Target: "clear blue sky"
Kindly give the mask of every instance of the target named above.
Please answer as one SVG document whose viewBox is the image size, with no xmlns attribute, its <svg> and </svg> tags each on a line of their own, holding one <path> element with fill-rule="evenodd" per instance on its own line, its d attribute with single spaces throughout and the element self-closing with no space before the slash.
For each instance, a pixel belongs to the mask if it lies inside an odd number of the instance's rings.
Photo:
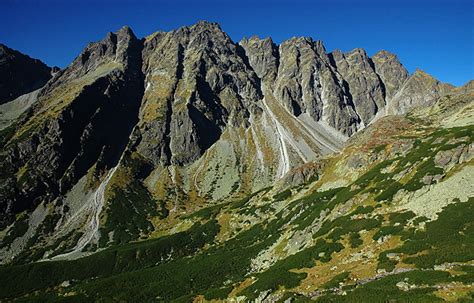
<svg viewBox="0 0 474 303">
<path fill-rule="evenodd" d="M 89 42 L 102 39 L 108 31 L 115 31 L 124 25 L 129 25 L 139 38 L 160 30 L 170 30 L 202 20 L 218 22 L 234 41 L 239 41 L 242 37 L 256 35 L 263 37 L 270 36 L 278 43 L 293 36 L 309 36 L 323 41 L 328 51 L 338 48 L 345 51 L 358 47 L 365 48 L 370 56 L 382 48 L 396 53 L 411 73 L 418 67 L 445 82 L 460 85 L 474 78 L 474 0 L 430 0 L 354 1 L 346 0 L 324 1 L 258 0 L 148 1 L 104 0 L 100 1 L 34 0 L 0 0 L 0 42 L 41 60 L 50 65 L 67 66 Z"/>
</svg>

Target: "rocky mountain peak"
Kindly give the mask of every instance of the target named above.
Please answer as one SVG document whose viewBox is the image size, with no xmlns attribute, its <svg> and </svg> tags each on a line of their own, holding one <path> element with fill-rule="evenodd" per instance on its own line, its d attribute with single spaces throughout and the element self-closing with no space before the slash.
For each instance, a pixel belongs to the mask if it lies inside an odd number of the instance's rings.
<svg viewBox="0 0 474 303">
<path fill-rule="evenodd" d="M 420 69 L 416 69 L 416 71 L 407 79 L 403 85 L 393 97 L 387 109 L 388 113 L 393 114 L 402 114 L 416 107 L 426 107 L 431 105 L 440 97 L 452 90 L 454 86 L 439 81 L 427 73 Z"/>
<path fill-rule="evenodd" d="M 183 42 L 182 43 L 186 44 L 191 43 L 196 45 L 205 46 L 205 45 L 212 46 L 212 41 L 219 40 L 227 42 L 231 42 L 230 37 L 223 31 L 218 23 L 209 22 L 205 21 L 200 21 L 192 25 L 180 27 L 180 28 L 169 33 Z"/>
<path fill-rule="evenodd" d="M 142 44 L 140 40 L 136 38 L 133 32 L 127 25 L 114 33 L 110 32 L 100 41 L 89 43 L 84 49 L 73 61 L 68 67 L 63 70 L 56 72 L 53 79 L 43 88 L 42 95 L 46 95 L 62 85 L 66 85 L 71 81 L 78 81 L 82 79 L 88 82 L 108 74 L 112 71 L 116 71 L 117 73 L 124 72 L 128 76 L 137 78 L 140 77 L 139 72 L 141 61 L 141 54 Z"/>
<path fill-rule="evenodd" d="M 419 68 L 416 68 L 414 73 L 413 73 L 411 78 L 414 79 L 411 81 L 419 81 L 428 83 L 441 83 L 431 75 Z"/>
<path fill-rule="evenodd" d="M 373 55 L 372 59 L 374 60 L 376 59 L 386 61 L 395 61 L 399 62 L 398 57 L 393 53 L 389 51 L 385 50 L 381 50 L 379 51 Z"/>
<path fill-rule="evenodd" d="M 326 54 L 326 50 L 322 41 L 320 40 L 315 40 L 314 41 L 312 37 L 293 37 L 289 39 L 284 41 L 280 44 L 280 52 L 282 48 L 283 49 L 292 48 L 302 49 L 309 48 L 314 50 L 318 55 Z"/>
<path fill-rule="evenodd" d="M 474 80 L 473 80 L 468 81 L 468 82 L 461 86 L 456 88 L 455 90 L 458 91 L 462 92 L 466 92 L 474 90 Z"/>
<path fill-rule="evenodd" d="M 346 59 L 347 60 L 352 62 L 349 62 L 355 65 L 361 65 L 361 68 L 367 68 L 369 67 L 365 65 L 367 64 L 371 64 L 369 62 L 369 58 L 365 50 L 360 48 L 356 48 L 344 54 L 344 55 Z"/>
<path fill-rule="evenodd" d="M 7 54 L 10 49 L 5 45 L 1 43 L 0 44 L 0 57 L 1 55 L 3 59 Z"/>
<path fill-rule="evenodd" d="M 165 34 L 158 34 L 145 41 L 142 56 L 146 87 L 141 111 L 143 128 L 154 128 L 153 132 L 142 132 L 143 140 L 138 147 L 140 151 L 150 157 L 154 163 L 170 163 L 184 164 L 194 161 L 217 140 L 227 125 L 245 125 L 248 120 L 248 112 L 252 110 L 253 105 L 261 96 L 258 80 L 255 74 L 246 63 L 239 51 L 238 47 L 216 23 L 200 22 L 192 26 L 187 26 Z M 160 148 L 149 145 L 150 140 L 158 135 Z"/>
<path fill-rule="evenodd" d="M 409 74 L 405 67 L 401 63 L 396 55 L 385 50 L 381 50 L 375 54 L 372 58 L 374 64 L 375 70 L 385 85 L 385 89 L 386 93 L 388 99 L 392 98 L 394 95 L 401 87 L 408 78 Z"/>
<path fill-rule="evenodd" d="M 141 72 L 141 41 L 137 39 L 131 30 L 125 27 L 115 33 L 110 33 L 102 40 L 89 44 L 67 68 L 58 72 L 38 93 L 37 100 L 22 122 L 12 126 L 16 133 L 30 133 L 17 145 L 14 140 L 5 144 L 3 152 L 12 155 L 9 164 L 15 166 L 28 164 L 26 174 L 31 182 L 23 187 L 23 193 L 12 196 L 16 184 L 10 184 L 8 195 L 3 199 L 8 202 L 1 205 L 8 208 L 12 199 L 16 200 L 15 209 L 24 209 L 49 196 L 54 196 L 67 191 L 82 177 L 89 171 L 96 178 L 100 178 L 101 171 L 105 170 L 116 164 L 128 141 L 130 132 L 136 123 L 143 90 L 143 80 Z"/>
<path fill-rule="evenodd" d="M 120 37 L 124 37 L 128 36 L 129 37 L 134 37 L 132 38 L 136 39 L 136 37 L 134 33 L 131 28 L 127 25 L 125 25 L 116 32 L 116 35 Z"/>
<path fill-rule="evenodd" d="M 51 77 L 51 68 L 39 60 L 30 57 L 10 48 L 3 44 L 0 44 L 0 104 L 11 101 L 22 95 L 33 91 L 45 85 L 45 84 Z"/>
<path fill-rule="evenodd" d="M 246 58 L 248 58 L 250 66 L 252 67 L 260 79 L 265 79 L 268 77 L 268 82 L 273 82 L 277 74 L 279 62 L 279 58 L 278 47 L 273 41 L 270 37 L 265 38 L 261 39 L 257 36 L 252 36 L 250 39 L 244 38 L 238 43 L 244 50 Z"/>
<path fill-rule="evenodd" d="M 219 23 L 215 22 L 210 22 L 205 20 L 201 20 L 190 26 L 186 26 L 183 28 L 189 28 L 189 30 L 194 31 L 210 30 L 211 31 L 223 32 L 221 28 Z"/>
</svg>

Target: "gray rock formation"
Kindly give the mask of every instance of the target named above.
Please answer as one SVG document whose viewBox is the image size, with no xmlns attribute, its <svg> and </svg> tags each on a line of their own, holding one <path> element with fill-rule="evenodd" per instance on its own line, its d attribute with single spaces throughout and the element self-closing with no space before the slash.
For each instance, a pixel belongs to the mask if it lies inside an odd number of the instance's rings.
<svg viewBox="0 0 474 303">
<path fill-rule="evenodd" d="M 397 115 L 406 113 L 410 110 L 417 107 L 425 107 L 433 104 L 440 97 L 447 93 L 454 88 L 451 84 L 442 83 L 420 69 L 417 69 L 414 74 L 409 77 L 408 79 L 393 97 L 387 107 L 387 113 Z"/>
<path fill-rule="evenodd" d="M 239 44 L 244 50 L 249 62 L 250 66 L 252 67 L 259 78 L 269 82 L 269 83 L 273 83 L 276 77 L 278 72 L 279 62 L 279 52 L 278 47 L 273 41 L 270 37 L 264 39 L 260 39 L 256 36 L 254 36 L 249 39 L 245 38 L 240 41 Z"/>
<path fill-rule="evenodd" d="M 395 94 L 401 87 L 408 78 L 408 72 L 405 68 L 399 61 L 396 55 L 384 50 L 378 52 L 371 58 L 374 64 L 375 71 L 379 76 L 385 87 L 385 92 L 387 100 L 393 97 Z"/>
<path fill-rule="evenodd" d="M 343 82 L 354 106 L 354 108 L 364 125 L 368 124 L 379 110 L 385 106 L 385 87 L 375 70 L 371 60 L 363 49 L 355 49 L 344 54 L 340 51 L 335 51 L 331 54 L 338 71 L 343 78 Z"/>
<path fill-rule="evenodd" d="M 263 80 L 267 88 L 264 93 L 271 94 L 279 101 L 292 113 L 297 116 L 303 113 L 308 113 L 315 121 L 323 121 L 344 134 L 350 135 L 357 131 L 360 121 L 352 103 L 343 81 L 333 65 L 321 41 L 314 41 L 310 38 L 293 38 L 282 43 L 277 54 L 276 47 L 269 39 L 261 40 L 254 37 L 249 40 L 243 39 L 241 43 L 252 67 Z"/>
<path fill-rule="evenodd" d="M 143 56 L 143 70 L 146 86 L 141 109 L 140 133 L 142 139 L 137 147 L 140 152 L 155 163 L 183 165 L 194 161 L 219 138 L 228 123 L 233 126 L 248 124 L 249 113 L 255 109 L 256 101 L 262 99 L 258 79 L 254 73 L 239 54 L 238 46 L 220 29 L 219 24 L 200 22 L 195 25 L 167 33 L 158 33 L 147 38 L 144 43 Z"/>
</svg>

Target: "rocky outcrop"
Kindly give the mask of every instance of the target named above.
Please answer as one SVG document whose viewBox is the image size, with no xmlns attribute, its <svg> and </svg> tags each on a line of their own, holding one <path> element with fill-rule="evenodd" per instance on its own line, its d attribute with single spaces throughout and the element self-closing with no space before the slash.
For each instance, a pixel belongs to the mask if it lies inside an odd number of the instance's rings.
<svg viewBox="0 0 474 303">
<path fill-rule="evenodd" d="M 279 51 L 277 46 L 270 37 L 263 39 L 258 38 L 256 35 L 248 39 L 246 37 L 239 42 L 239 46 L 242 47 L 248 60 L 249 65 L 253 68 L 258 77 L 266 82 L 273 83 L 277 75 L 279 66 Z"/>
<path fill-rule="evenodd" d="M 277 182 L 275 186 L 275 190 L 281 191 L 304 184 L 308 184 L 317 180 L 318 180 L 320 174 L 324 168 L 325 163 L 321 162 L 315 163 L 316 162 L 311 162 L 305 164 L 290 171 L 281 179 Z"/>
<path fill-rule="evenodd" d="M 346 88 L 346 92 L 349 96 L 354 106 L 354 108 L 360 118 L 363 125 L 367 125 L 372 119 L 385 105 L 385 86 L 376 72 L 373 64 L 371 60 L 363 49 L 355 49 L 345 54 L 338 50 L 330 53 L 337 70 L 343 79 L 343 84 Z"/>
<path fill-rule="evenodd" d="M 248 39 L 244 39 L 239 43 L 244 49 L 250 65 L 262 80 L 264 93 L 275 98 L 294 115 L 308 114 L 313 120 L 323 122 L 346 135 L 350 135 L 358 130 L 360 123 L 360 119 L 355 110 L 346 84 L 339 73 L 338 73 L 330 55 L 328 55 L 321 41 L 315 41 L 310 38 L 293 38 L 283 42 L 280 46 L 276 46 L 270 38 L 262 39 L 254 37 Z"/>
<path fill-rule="evenodd" d="M 143 51 L 143 71 L 145 78 L 146 87 L 140 112 L 140 124 L 141 140 L 137 148 L 140 152 L 155 163 L 183 165 L 197 160 L 219 137 L 227 125 L 237 126 L 248 124 L 249 113 L 256 110 L 256 101 L 262 98 L 257 77 L 239 54 L 238 46 L 214 23 L 200 22 L 195 25 L 167 33 L 158 33 L 146 38 Z"/>
<path fill-rule="evenodd" d="M 359 118 L 345 90 L 342 80 L 338 77 L 321 41 L 314 41 L 309 38 L 293 38 L 284 42 L 280 46 L 280 65 L 274 91 L 274 96 L 295 114 L 308 113 L 315 121 L 323 121 L 337 130 L 347 135 L 353 134 L 358 129 Z"/>
<path fill-rule="evenodd" d="M 386 99 L 388 100 L 394 96 L 408 78 L 409 76 L 408 72 L 404 66 L 400 63 L 396 55 L 384 50 L 383 50 L 376 53 L 371 59 L 373 63 L 376 72 L 379 76 L 384 85 L 385 89 Z"/>
<path fill-rule="evenodd" d="M 454 88 L 452 85 L 440 82 L 430 75 L 419 69 L 417 69 L 414 74 L 409 77 L 408 79 L 390 101 L 386 109 L 388 114 L 403 114 L 416 107 L 426 107 L 434 104 L 436 100 Z"/>
<path fill-rule="evenodd" d="M 51 77 L 52 69 L 38 59 L 34 59 L 2 44 L 0 44 L 0 104 L 11 101 L 22 95 L 33 91 L 43 86 Z"/>
</svg>

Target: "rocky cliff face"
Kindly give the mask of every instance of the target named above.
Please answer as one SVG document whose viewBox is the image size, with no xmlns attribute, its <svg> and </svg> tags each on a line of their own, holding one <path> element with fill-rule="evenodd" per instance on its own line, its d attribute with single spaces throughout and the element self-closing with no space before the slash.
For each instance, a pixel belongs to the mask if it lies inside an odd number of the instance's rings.
<svg viewBox="0 0 474 303">
<path fill-rule="evenodd" d="M 137 150 L 155 163 L 183 165 L 196 161 L 208 148 L 218 140 L 228 124 L 233 127 L 246 126 L 251 112 L 256 110 L 256 102 L 261 99 L 261 93 L 257 77 L 251 68 L 245 64 L 244 59 L 239 54 L 238 48 L 217 24 L 199 23 L 190 27 L 185 27 L 169 33 L 158 33 L 147 38 L 144 42 L 142 71 L 145 76 L 145 89 L 140 116 L 139 130 L 142 135 Z"/>
<path fill-rule="evenodd" d="M 21 95 L 31 92 L 45 85 L 45 84 L 52 76 L 52 69 L 39 60 L 31 58 L 0 43 L 0 104 L 8 102 L 13 100 Z"/>
<path fill-rule="evenodd" d="M 417 69 L 413 75 L 411 75 L 408 79 L 393 97 L 387 109 L 388 114 L 403 114 L 416 107 L 426 107 L 433 104 L 440 97 L 444 95 L 453 89 L 453 86 L 448 84 L 442 83 L 435 79 L 431 76 L 421 70 Z"/>
<path fill-rule="evenodd" d="M 128 136 L 137 120 L 143 89 L 141 74 L 137 72 L 141 66 L 141 43 L 128 28 L 123 28 L 115 34 L 110 34 L 102 41 L 89 45 L 74 61 L 68 68 L 59 72 L 45 86 L 38 95 L 38 100 L 27 114 L 22 116 L 18 122 L 3 131 L 2 164 L 2 185 L 1 208 L 4 215 L 1 220 L 2 224 L 9 222 L 12 214 L 33 208 L 43 201 L 51 201 L 65 193 L 94 165 L 95 176 L 100 176 L 101 172 L 115 165 L 128 141 Z"/>
<path fill-rule="evenodd" d="M 194 25 L 169 32 L 158 32 L 139 40 L 128 26 L 87 47 L 67 68 L 59 72 L 38 92 L 33 105 L 0 133 L 1 149 L 0 174 L 0 226 L 5 227 L 13 222 L 16 214 L 23 212 L 30 213 L 42 208 L 39 221 L 49 218 L 52 229 L 33 244 L 39 247 L 56 243 L 65 230 L 73 234 L 83 225 L 103 228 L 100 244 L 94 231 L 94 245 L 104 246 L 119 239 L 133 240 L 148 236 L 160 223 L 155 206 L 159 205 L 161 216 L 173 218 L 206 202 L 236 197 L 263 189 L 286 175 L 281 188 L 308 181 L 319 168 L 319 164 L 300 170 L 291 170 L 342 149 L 346 140 L 369 125 L 375 118 L 387 114 L 402 114 L 415 107 L 429 105 L 452 88 L 419 71 L 410 76 L 394 55 L 382 50 L 371 58 L 362 50 L 327 52 L 322 42 L 306 38 L 293 38 L 277 45 L 269 38 L 261 39 L 254 37 L 236 43 L 215 23 L 200 22 Z M 117 209 L 137 219 L 131 224 L 128 217 L 117 213 Z M 147 207 L 139 208 L 135 204 L 147 201 Z"/>
<path fill-rule="evenodd" d="M 353 104 L 355 110 L 359 117 L 362 125 L 367 125 L 372 119 L 386 104 L 385 96 L 386 98 L 385 86 L 376 72 L 372 61 L 367 55 L 365 51 L 361 49 L 356 49 L 345 54 L 339 51 L 332 52 L 332 56 L 338 72 L 340 73 L 347 88 L 347 92 Z M 390 75 L 388 78 L 394 77 L 394 75 Z"/>
<path fill-rule="evenodd" d="M 408 78 L 409 76 L 407 71 L 399 61 L 396 55 L 384 50 L 383 50 L 376 53 L 371 59 L 376 72 L 384 86 L 385 90 L 385 94 L 387 103 L 398 91 Z"/>
</svg>

